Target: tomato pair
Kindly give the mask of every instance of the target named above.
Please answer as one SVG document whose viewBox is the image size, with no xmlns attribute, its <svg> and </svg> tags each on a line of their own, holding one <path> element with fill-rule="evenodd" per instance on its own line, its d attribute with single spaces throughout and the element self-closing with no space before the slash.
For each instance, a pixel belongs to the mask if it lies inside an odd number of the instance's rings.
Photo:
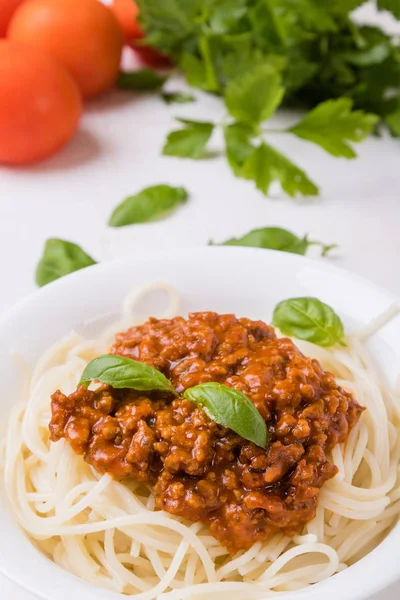
<svg viewBox="0 0 400 600">
<path fill-rule="evenodd" d="M 82 97 L 91 97 L 113 86 L 118 74 L 123 43 L 121 28 L 112 12 L 106 6 L 95 0 L 0 0 L 0 35 L 7 33 L 7 40 L 0 41 L 0 163 L 21 164 L 37 161 L 51 154 L 68 141 L 75 132 L 82 110 Z"/>
<path fill-rule="evenodd" d="M 138 21 L 138 8 L 133 0 L 114 0 L 110 9 L 97 0 L 0 0 L 0 37 L 7 35 L 7 41 L 0 41 L 0 163 L 13 164 L 24 164 L 40 160 L 50 155 L 67 142 L 74 135 L 82 110 L 82 97 L 87 98 L 99 94 L 112 86 L 118 74 L 123 44 L 128 42 L 146 63 L 156 66 L 166 66 L 166 58 L 154 49 L 139 45 L 144 36 Z"/>
</svg>

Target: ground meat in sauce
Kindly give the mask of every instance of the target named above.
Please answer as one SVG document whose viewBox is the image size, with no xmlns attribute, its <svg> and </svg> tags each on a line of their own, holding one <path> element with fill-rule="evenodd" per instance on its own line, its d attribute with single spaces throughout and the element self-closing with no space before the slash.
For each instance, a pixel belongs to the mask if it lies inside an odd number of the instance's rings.
<svg viewBox="0 0 400 600">
<path fill-rule="evenodd" d="M 213 536 L 233 553 L 265 539 L 278 530 L 290 535 L 300 532 L 305 524 L 315 516 L 320 489 L 338 470 L 326 457 L 326 452 L 338 443 L 344 442 L 363 410 L 352 395 L 337 385 L 333 375 L 324 371 L 316 360 L 304 357 L 291 340 L 276 337 L 273 328 L 262 322 L 209 312 L 190 314 L 187 320 L 180 317 L 169 320 L 152 319 L 117 336 L 110 352 L 145 362 L 160 370 L 171 380 L 178 392 L 203 382 L 216 381 L 240 390 L 250 398 L 266 421 L 271 441 L 265 450 L 212 421 L 190 401 L 161 394 L 119 390 L 103 385 L 93 392 L 81 387 L 68 397 L 58 390 L 52 397 L 51 441 L 66 438 L 74 450 L 98 471 L 119 478 L 132 477 L 151 484 L 156 496 L 156 508 L 193 520 L 207 523 Z"/>
</svg>

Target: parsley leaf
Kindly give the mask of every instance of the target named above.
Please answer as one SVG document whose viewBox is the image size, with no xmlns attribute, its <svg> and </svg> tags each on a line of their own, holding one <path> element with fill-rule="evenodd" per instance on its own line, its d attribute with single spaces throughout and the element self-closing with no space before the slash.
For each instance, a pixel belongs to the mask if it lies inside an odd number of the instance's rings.
<svg viewBox="0 0 400 600">
<path fill-rule="evenodd" d="M 255 148 L 250 156 L 244 164 L 242 172 L 243 176 L 248 179 L 254 180 L 257 188 L 267 195 L 271 185 L 274 181 L 278 181 L 281 185 L 282 189 L 291 197 L 295 197 L 299 195 L 318 195 L 318 188 L 307 176 L 304 172 L 278 151 L 273 148 L 264 142 L 262 142 L 259 147 Z"/>
<path fill-rule="evenodd" d="M 150 45 L 156 46 L 163 50 L 171 50 L 175 45 L 188 36 L 194 31 L 194 19 L 198 10 L 201 6 L 203 0 L 138 0 L 137 3 L 140 9 L 141 23 L 147 33 L 146 40 Z"/>
<path fill-rule="evenodd" d="M 232 80 L 227 87 L 225 95 L 226 106 L 231 115 L 238 121 L 249 124 L 258 124 L 272 116 L 276 109 L 282 101 L 284 90 L 281 84 L 281 76 L 270 64 L 257 66 L 241 78 Z"/>
<path fill-rule="evenodd" d="M 344 56 L 345 60 L 350 63 L 357 66 L 370 66 L 376 64 L 380 64 L 389 57 L 390 53 L 390 47 L 386 41 L 376 44 L 364 50 L 360 50 L 347 52 Z"/>
<path fill-rule="evenodd" d="M 377 0 L 377 5 L 379 10 L 386 10 L 390 12 L 398 19 L 400 19 L 400 4 L 399 0 Z"/>
<path fill-rule="evenodd" d="M 117 82 L 118 87 L 125 90 L 140 91 L 151 91 L 159 89 L 163 86 L 167 79 L 167 77 L 158 75 L 153 69 L 143 69 L 138 71 L 126 72 L 121 72 L 118 77 Z"/>
<path fill-rule="evenodd" d="M 291 0 L 299 13 L 304 11 L 301 17 L 307 29 L 322 32 L 337 32 L 337 25 L 327 9 L 321 6 L 321 0 Z M 280 0 L 276 4 L 281 4 Z"/>
<path fill-rule="evenodd" d="M 283 251 L 301 255 L 305 255 L 309 247 L 313 245 L 317 245 L 321 247 L 321 255 L 326 256 L 329 251 L 337 247 L 335 244 L 326 245 L 320 242 L 309 240 L 307 235 L 302 238 L 300 238 L 291 232 L 282 228 L 276 227 L 266 227 L 258 229 L 254 229 L 243 236 L 239 238 L 232 238 L 225 241 L 220 245 L 227 245 L 253 247 Z"/>
<path fill-rule="evenodd" d="M 200 59 L 195 56 L 188 53 L 183 53 L 179 62 L 179 66 L 184 72 L 186 76 L 187 81 L 190 86 L 196 87 L 204 90 L 208 90 L 208 86 L 207 81 L 205 65 Z"/>
<path fill-rule="evenodd" d="M 288 130 L 302 139 L 316 143 L 332 155 L 339 157 L 354 158 L 356 154 L 351 146 L 347 141 L 359 142 L 366 138 L 371 132 L 378 119 L 375 115 L 367 114 L 362 111 L 352 111 L 352 101 L 347 98 L 341 98 L 337 100 L 329 100 L 319 105 L 311 111 L 296 125 Z"/>
<path fill-rule="evenodd" d="M 172 104 L 176 103 L 180 104 L 189 103 L 195 102 L 196 98 L 193 95 L 181 92 L 163 92 L 161 96 L 166 104 Z"/>
<path fill-rule="evenodd" d="M 186 126 L 183 129 L 171 132 L 168 136 L 165 144 L 163 150 L 164 155 L 186 158 L 198 159 L 204 157 L 205 148 L 210 138 L 214 128 L 214 124 L 209 122 L 205 122 L 182 119 L 177 119 Z"/>
<path fill-rule="evenodd" d="M 225 33 L 230 32 L 231 29 L 234 28 L 240 18 L 245 16 L 247 11 L 247 0 L 218 0 L 214 5 L 209 20 L 211 29 L 216 33 Z"/>
<path fill-rule="evenodd" d="M 396 137 L 400 137 L 400 108 L 392 113 L 390 113 L 385 119 L 385 120 L 389 128 L 392 135 L 392 136 Z"/>
<path fill-rule="evenodd" d="M 320 0 L 320 5 L 324 6 L 325 10 L 332 10 L 333 12 L 337 12 L 347 14 L 366 2 L 366 0 Z"/>
<path fill-rule="evenodd" d="M 162 184 L 146 188 L 137 194 L 127 198 L 115 208 L 108 223 L 110 227 L 119 227 L 141 223 L 145 223 L 161 219 L 167 216 L 179 206 L 187 201 L 188 197 L 187 191 L 183 188 L 179 187 L 177 188 Z"/>
<path fill-rule="evenodd" d="M 253 131 L 251 127 L 242 123 L 232 123 L 224 128 L 224 133 L 226 148 L 226 155 L 229 163 L 235 175 L 240 176 L 241 174 L 243 165 L 251 155 L 254 150 L 251 140 L 253 135 Z"/>
<path fill-rule="evenodd" d="M 299 109 L 308 108 L 312 111 L 288 131 L 309 142 L 316 143 L 334 156 L 354 158 L 353 143 L 361 141 L 374 129 L 379 117 L 394 133 L 393 117 L 388 116 L 397 112 L 400 95 L 400 49 L 395 38 L 377 27 L 361 26 L 352 19 L 351 11 L 363 4 L 362 0 L 138 0 L 141 11 L 141 23 L 146 34 L 146 43 L 154 45 L 169 55 L 174 63 L 181 67 L 190 85 L 223 96 L 231 120 L 223 125 L 227 158 L 235 175 L 254 179 L 261 190 L 269 189 L 270 181 L 283 179 L 282 187 L 293 195 L 304 193 L 317 194 L 317 187 L 291 161 L 265 144 L 260 146 L 262 135 L 260 125 L 282 105 Z M 192 129 L 172 134 L 172 154 L 198 158 L 204 153 L 204 146 L 192 140 L 200 134 Z M 377 0 L 379 8 L 399 14 L 399 0 Z M 264 160 L 266 152 L 270 154 L 266 173 L 255 166 Z"/>
</svg>

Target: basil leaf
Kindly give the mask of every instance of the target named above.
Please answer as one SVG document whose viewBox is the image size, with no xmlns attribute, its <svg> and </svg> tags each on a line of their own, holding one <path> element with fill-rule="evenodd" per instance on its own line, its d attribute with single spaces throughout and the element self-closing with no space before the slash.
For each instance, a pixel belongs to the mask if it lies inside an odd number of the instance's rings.
<svg viewBox="0 0 400 600">
<path fill-rule="evenodd" d="M 143 190 L 137 194 L 126 199 L 114 209 L 108 224 L 111 227 L 119 227 L 141 223 L 145 223 L 161 219 L 165 217 L 175 210 L 178 206 L 186 202 L 188 198 L 188 193 L 183 187 L 172 187 L 166 184 L 162 184 L 143 189 Z"/>
<path fill-rule="evenodd" d="M 301 255 L 305 255 L 309 247 L 313 245 L 317 245 L 321 247 L 321 252 L 324 257 L 330 250 L 338 246 L 334 244 L 326 245 L 320 242 L 308 240 L 307 235 L 301 239 L 289 231 L 282 228 L 274 227 L 264 227 L 266 228 L 255 229 L 249 232 L 240 238 L 232 238 L 225 241 L 220 245 L 244 246 L 278 250 Z"/>
<path fill-rule="evenodd" d="M 195 102 L 196 98 L 190 94 L 179 92 L 164 92 L 160 95 L 166 104 L 172 104 L 176 103 L 179 104 L 190 103 Z"/>
<path fill-rule="evenodd" d="M 232 388 L 214 382 L 206 383 L 187 389 L 184 393 L 184 397 L 199 405 L 209 417 L 217 423 L 231 429 L 242 437 L 252 442 L 261 447 L 265 448 L 268 441 L 268 431 L 264 420 L 259 412 L 249 398 L 241 392 Z"/>
<path fill-rule="evenodd" d="M 279 329 L 285 335 L 293 336 L 299 339 L 305 340 L 324 347 L 332 346 L 337 343 L 344 345 L 344 326 L 339 316 L 335 313 L 331 307 L 315 298 L 311 297 L 300 297 L 282 301 L 276 307 L 273 314 L 272 324 Z"/>
<path fill-rule="evenodd" d="M 42 257 L 37 267 L 35 277 L 37 285 L 41 287 L 51 282 L 68 274 L 86 267 L 96 264 L 94 260 L 76 244 L 63 240 L 55 238 L 47 239 Z"/>
<path fill-rule="evenodd" d="M 117 82 L 118 87 L 125 90 L 138 91 L 151 91 L 159 89 L 163 86 L 167 79 L 167 76 L 161 76 L 152 69 L 143 69 L 138 71 L 126 72 L 121 72 L 118 77 Z"/>
<path fill-rule="evenodd" d="M 210 138 L 214 128 L 214 124 L 209 122 L 203 122 L 184 119 L 177 119 L 186 126 L 185 128 L 172 132 L 168 135 L 167 140 L 163 148 L 163 154 L 165 155 L 183 158 L 199 159 L 204 156 L 205 148 Z"/>
<path fill-rule="evenodd" d="M 89 362 L 82 374 L 79 384 L 87 387 L 91 381 L 99 381 L 109 385 L 117 389 L 133 389 L 139 391 L 165 391 L 177 395 L 172 383 L 159 371 L 147 364 L 117 355 L 106 354 L 98 357 Z"/>
</svg>

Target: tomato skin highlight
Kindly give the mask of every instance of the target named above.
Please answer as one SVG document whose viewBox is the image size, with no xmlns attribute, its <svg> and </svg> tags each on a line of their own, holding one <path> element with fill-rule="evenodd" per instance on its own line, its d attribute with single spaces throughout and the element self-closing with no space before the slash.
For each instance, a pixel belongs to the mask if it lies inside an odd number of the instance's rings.
<svg viewBox="0 0 400 600">
<path fill-rule="evenodd" d="M 126 44 L 130 46 L 135 52 L 143 63 L 151 67 L 168 67 L 172 64 L 169 58 L 158 50 L 149 46 L 144 46 L 139 43 L 146 37 L 138 21 L 139 13 L 139 9 L 136 3 L 132 0 L 114 0 L 110 7 L 119 22 L 124 35 Z"/>
<path fill-rule="evenodd" d="M 110 9 L 97 0 L 25 0 L 13 16 L 8 31 L 8 39 L 38 47 L 50 53 L 66 66 L 77 82 L 84 97 L 90 97 L 102 93 L 114 85 L 119 71 L 123 42 L 123 36 L 118 22 Z"/>
<path fill-rule="evenodd" d="M 52 57 L 34 48 L 14 42 L 0 39 L 0 164 L 19 165 L 34 163 L 51 155 L 67 143 L 75 133 L 82 113 L 82 98 L 78 87 L 68 71 Z"/>
<path fill-rule="evenodd" d="M 9 23 L 14 13 L 23 0 L 0 0 L 0 38 L 5 37 Z"/>
</svg>

